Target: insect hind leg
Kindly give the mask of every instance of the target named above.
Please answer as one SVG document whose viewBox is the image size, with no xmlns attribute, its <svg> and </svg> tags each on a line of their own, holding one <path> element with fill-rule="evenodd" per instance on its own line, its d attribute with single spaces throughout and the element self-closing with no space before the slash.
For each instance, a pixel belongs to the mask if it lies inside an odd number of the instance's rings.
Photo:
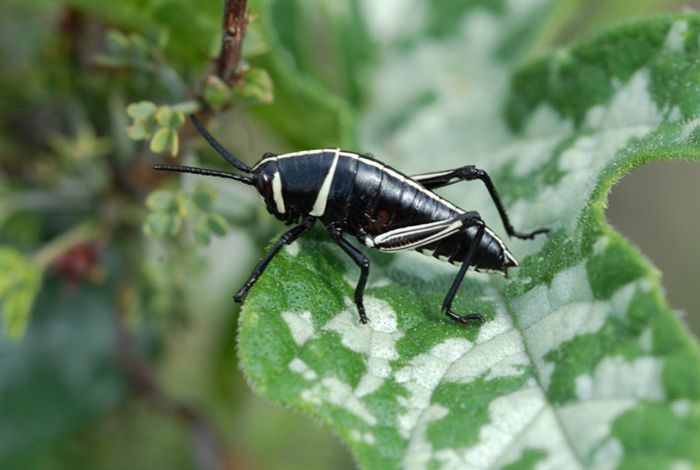
<svg viewBox="0 0 700 470">
<path fill-rule="evenodd" d="M 520 232 L 515 230 L 510 221 L 509 217 L 501 200 L 500 196 L 487 172 L 472 165 L 468 165 L 457 169 L 412 176 L 412 178 L 430 190 L 450 185 L 460 181 L 466 181 L 481 180 L 486 187 L 499 213 L 500 217 L 508 235 L 514 237 L 522 239 L 533 239 L 536 235 L 549 233 L 550 229 L 546 228 L 542 228 L 529 232 Z"/>
<path fill-rule="evenodd" d="M 465 230 L 470 227 L 477 226 L 477 231 L 475 235 L 472 239 L 468 253 L 463 261 L 459 271 L 448 291 L 442 305 L 442 310 L 448 317 L 457 322 L 462 323 L 472 320 L 477 320 L 481 323 L 484 323 L 484 317 L 478 313 L 472 313 L 464 315 L 459 315 L 452 310 L 452 304 L 459 288 L 470 265 L 474 259 L 476 251 L 480 243 L 485 231 L 485 225 L 483 221 L 476 216 L 469 214 L 464 214 L 468 216 L 463 220 L 463 226 Z"/>
</svg>

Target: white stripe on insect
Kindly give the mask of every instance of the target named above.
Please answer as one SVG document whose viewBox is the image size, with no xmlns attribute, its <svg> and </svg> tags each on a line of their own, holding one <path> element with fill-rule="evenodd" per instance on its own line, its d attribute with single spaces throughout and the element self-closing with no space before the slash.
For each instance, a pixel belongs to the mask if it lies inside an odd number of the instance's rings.
<svg viewBox="0 0 700 470">
<path fill-rule="evenodd" d="M 333 149 L 327 148 L 324 149 L 307 150 L 289 153 L 277 155 L 273 157 L 269 157 L 262 160 L 255 164 L 251 169 L 252 173 L 256 170 L 262 165 L 269 162 L 288 158 L 314 154 L 318 154 L 322 155 L 323 153 L 330 152 L 336 153 L 340 151 L 337 148 Z"/>
<path fill-rule="evenodd" d="M 463 227 L 463 223 L 461 220 L 457 220 L 442 230 L 430 236 L 428 236 L 419 240 L 399 246 L 386 248 L 382 247 L 378 247 L 379 250 L 389 252 L 415 248 L 429 244 L 434 241 L 445 238 L 459 231 Z M 379 243 L 379 237 L 375 238 L 375 243 Z M 415 233 L 420 233 L 426 230 L 420 230 Z M 388 239 L 394 238 L 392 235 Z"/>
<path fill-rule="evenodd" d="M 454 170 L 446 170 L 448 171 L 444 171 L 432 173 L 428 173 L 411 176 L 416 181 L 420 182 L 424 180 L 438 177 L 443 176 L 450 174 L 454 172 Z"/>
<path fill-rule="evenodd" d="M 369 158 L 353 152 L 345 152 L 334 149 L 325 148 L 325 149 L 308 150 L 278 155 L 274 157 L 265 158 L 252 167 L 251 171 L 255 171 L 262 165 L 272 161 L 300 156 L 316 154 L 321 155 L 332 152 L 342 157 L 346 157 L 361 161 L 366 164 L 374 167 L 410 186 L 434 200 L 438 201 L 446 206 L 450 209 L 459 213 L 464 213 L 464 211 L 426 188 L 422 185 L 409 177 L 405 176 L 375 160 Z M 435 175 L 441 173 L 432 173 Z"/>
<path fill-rule="evenodd" d="M 455 206 L 448 201 L 442 198 L 435 193 L 427 189 L 422 185 L 409 177 L 403 175 L 377 161 L 368 158 L 361 155 L 349 152 L 340 152 L 341 156 L 349 157 L 361 161 L 382 171 L 410 186 L 431 198 L 445 205 L 450 209 L 462 214 L 465 211 Z"/>
<path fill-rule="evenodd" d="M 319 217 L 324 214 L 334 175 L 339 157 L 340 150 L 336 148 L 333 160 L 320 188 L 313 206 L 309 213 L 310 215 Z"/>
<path fill-rule="evenodd" d="M 441 220 L 424 224 L 409 226 L 392 230 L 379 235 L 375 238 L 375 242 L 384 243 L 398 236 L 410 234 L 413 235 L 429 231 L 434 231 L 431 229 L 445 227 L 454 220 L 452 219 L 444 219 L 446 220 Z"/>
<path fill-rule="evenodd" d="M 275 171 L 273 175 L 272 182 L 273 197 L 277 211 L 281 214 L 284 214 L 286 211 L 283 197 L 282 192 L 282 183 L 279 171 Z"/>
<path fill-rule="evenodd" d="M 491 236 L 498 244 L 503 251 L 509 254 L 510 254 L 504 243 L 489 227 L 485 227 L 485 233 Z"/>
</svg>

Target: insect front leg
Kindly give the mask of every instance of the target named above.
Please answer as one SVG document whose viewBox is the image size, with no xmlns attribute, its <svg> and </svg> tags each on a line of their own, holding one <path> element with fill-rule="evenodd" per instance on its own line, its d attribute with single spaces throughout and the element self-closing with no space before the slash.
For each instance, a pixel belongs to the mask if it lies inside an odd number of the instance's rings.
<svg viewBox="0 0 700 470">
<path fill-rule="evenodd" d="M 301 225 L 295 227 L 283 234 L 267 255 L 261 260 L 253 271 L 249 278 L 233 298 L 236 303 L 241 303 L 246 294 L 252 287 L 271 261 L 274 256 L 286 245 L 293 243 L 298 237 L 312 227 L 316 219 L 312 217 L 306 217 Z"/>
<path fill-rule="evenodd" d="M 332 225 L 327 228 L 331 236 L 344 252 L 348 254 L 359 267 L 361 272 L 355 291 L 355 302 L 361 323 L 366 324 L 368 320 L 363 302 L 364 291 L 369 272 L 370 263 L 368 258 L 361 252 L 346 240 L 342 236 L 342 230 L 336 226 Z"/>
<path fill-rule="evenodd" d="M 457 169 L 411 176 L 412 178 L 430 190 L 442 187 L 461 181 L 481 180 L 485 185 L 499 213 L 500 217 L 508 235 L 514 237 L 522 239 L 533 239 L 536 235 L 550 232 L 549 228 L 542 228 L 529 232 L 519 232 L 514 229 L 510 221 L 499 194 L 487 172 L 472 165 L 468 165 Z"/>
<path fill-rule="evenodd" d="M 453 320 L 461 323 L 465 323 L 470 320 L 477 320 L 481 323 L 485 323 L 482 315 L 478 313 L 474 313 L 463 315 L 459 315 L 452 311 L 452 304 L 457 292 L 474 257 L 476 250 L 480 243 L 485 230 L 485 225 L 481 219 L 473 218 L 464 220 L 464 229 L 477 225 L 477 232 L 472 240 L 468 253 L 462 264 L 459 271 L 452 284 L 442 304 L 442 311 Z"/>
</svg>

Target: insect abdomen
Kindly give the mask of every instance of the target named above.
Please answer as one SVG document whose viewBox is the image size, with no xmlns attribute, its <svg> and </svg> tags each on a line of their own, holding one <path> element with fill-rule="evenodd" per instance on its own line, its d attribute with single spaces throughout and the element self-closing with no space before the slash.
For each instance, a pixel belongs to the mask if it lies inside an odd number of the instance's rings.
<svg viewBox="0 0 700 470">
<path fill-rule="evenodd" d="M 345 208 L 350 230 L 374 237 L 395 229 L 451 219 L 463 214 L 463 211 L 399 172 L 361 156 L 354 157 L 355 163 L 351 163 L 353 157 L 344 157 L 340 156 L 344 164 L 337 167 L 333 185 L 343 183 L 348 189 L 338 190 L 332 206 Z M 416 251 L 458 264 L 466 258 L 476 232 L 476 226 L 427 245 Z M 487 228 L 481 239 L 478 249 L 479 255 L 474 258 L 472 264 L 480 268 L 491 270 L 501 270 L 505 256 L 505 247 L 497 236 Z M 342 168 L 347 168 L 347 173 L 343 174 Z"/>
<path fill-rule="evenodd" d="M 360 155 L 357 159 L 357 166 L 350 190 L 337 204 L 346 207 L 348 223 L 351 229 L 357 229 L 372 236 L 376 236 L 394 229 L 414 225 L 452 218 L 460 214 L 460 210 L 445 201 L 438 196 L 396 171 Z M 349 176 L 337 174 L 335 181 Z"/>
<path fill-rule="evenodd" d="M 468 229 L 463 232 L 459 232 L 440 240 L 415 249 L 425 255 L 432 256 L 437 259 L 459 265 L 466 259 L 476 233 L 476 229 Z M 479 269 L 490 271 L 504 271 L 504 265 L 510 257 L 499 238 L 488 229 L 481 238 L 476 254 L 472 260 L 471 265 Z"/>
</svg>

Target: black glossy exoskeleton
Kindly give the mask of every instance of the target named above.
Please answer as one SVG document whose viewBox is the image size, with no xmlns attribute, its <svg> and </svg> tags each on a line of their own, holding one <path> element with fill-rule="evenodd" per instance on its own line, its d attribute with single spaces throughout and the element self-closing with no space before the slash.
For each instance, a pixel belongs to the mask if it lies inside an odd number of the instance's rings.
<svg viewBox="0 0 700 470">
<path fill-rule="evenodd" d="M 344 232 L 353 235 L 364 245 L 386 252 L 413 249 L 461 267 L 443 302 L 442 311 L 455 321 L 484 320 L 478 312 L 459 316 L 451 310 L 452 302 L 468 268 L 505 273 L 508 268 L 517 266 L 517 262 L 496 234 L 485 225 L 478 212 L 462 210 L 436 194 L 431 190 L 461 181 L 478 179 L 484 182 L 496 206 L 508 235 L 528 240 L 549 230 L 543 229 L 521 234 L 513 229 L 499 196 L 487 173 L 472 166 L 409 177 L 367 155 L 335 149 L 311 150 L 278 155 L 266 154 L 252 169 L 237 159 L 222 147 L 193 115 L 192 121 L 204 138 L 233 166 L 251 176 L 185 166 L 157 165 L 155 169 L 229 178 L 254 186 L 262 197 L 269 212 L 287 224 L 298 224 L 282 236 L 267 255 L 261 260 L 246 283 L 234 296 L 236 303 L 241 301 L 276 254 L 319 221 L 325 226 L 333 240 L 350 256 L 362 271 L 355 292 L 355 301 L 362 324 L 368 322 L 363 303 L 363 294 L 370 266 L 368 258 L 353 245 L 343 238 Z"/>
</svg>

